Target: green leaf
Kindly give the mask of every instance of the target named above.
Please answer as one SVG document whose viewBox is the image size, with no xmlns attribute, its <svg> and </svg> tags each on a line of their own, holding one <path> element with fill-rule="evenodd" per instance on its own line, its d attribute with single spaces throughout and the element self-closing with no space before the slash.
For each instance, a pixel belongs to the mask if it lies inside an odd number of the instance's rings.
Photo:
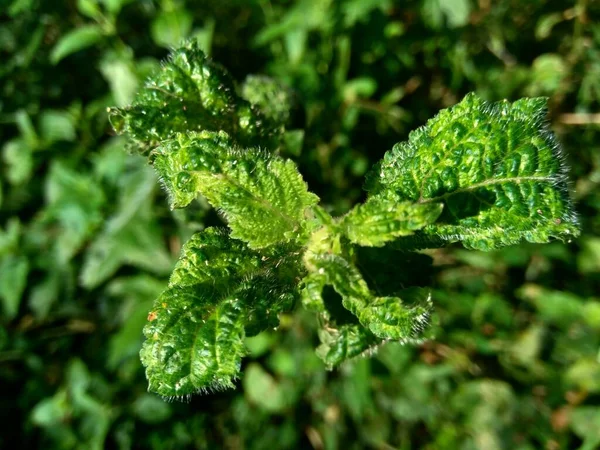
<svg viewBox="0 0 600 450">
<path fill-rule="evenodd" d="M 143 394 L 135 400 L 135 401 L 132 405 L 132 413 L 143 422 L 150 424 L 157 424 L 168 420 L 172 414 L 171 406 L 160 399 L 148 394 Z"/>
<path fill-rule="evenodd" d="M 50 168 L 45 187 L 46 200 L 48 205 L 42 216 L 42 222 L 53 225 L 57 222 L 58 226 L 53 232 L 53 241 L 56 254 L 56 262 L 62 264 L 68 261 L 80 250 L 83 243 L 96 229 L 102 222 L 101 208 L 104 204 L 105 197 L 100 185 L 95 179 L 88 174 L 78 172 L 74 169 L 59 161 L 55 161 Z"/>
<path fill-rule="evenodd" d="M 161 275 L 167 275 L 172 267 L 173 259 L 165 247 L 162 237 L 162 232 L 157 222 L 153 208 L 156 186 L 156 177 L 150 167 L 142 166 L 135 170 L 121 177 L 121 193 L 115 213 L 106 223 L 104 229 L 97 235 L 86 253 L 80 277 L 82 285 L 87 288 L 94 288 L 110 278 L 122 265 L 131 265 Z"/>
<path fill-rule="evenodd" d="M 7 220 L 4 229 L 0 228 L 0 256 L 3 257 L 17 252 L 19 248 L 19 244 L 20 238 L 23 233 L 23 227 L 17 217 L 12 217 Z"/>
<path fill-rule="evenodd" d="M 356 316 L 361 324 L 369 329 L 374 335 L 383 339 L 393 339 L 408 342 L 418 338 L 427 324 L 431 308 L 430 290 L 418 288 L 410 288 L 399 291 L 398 296 L 388 296 L 378 297 L 372 292 L 356 267 L 346 260 L 343 256 L 334 254 L 313 254 L 308 257 L 311 270 L 326 278 L 326 283 L 334 288 L 336 292 L 342 296 L 342 305 Z"/>
<path fill-rule="evenodd" d="M 35 149 L 39 146 L 40 142 L 32 121 L 28 113 L 25 110 L 21 109 L 14 113 L 14 117 L 15 123 L 19 130 L 19 132 L 24 141 L 31 149 Z"/>
<path fill-rule="evenodd" d="M 322 296 L 322 292 L 327 283 L 327 278 L 324 274 L 314 273 L 309 273 L 302 281 L 302 287 L 300 291 L 302 305 L 308 310 L 322 314 L 327 321 L 330 318 L 325 306 Z"/>
<path fill-rule="evenodd" d="M 370 354 L 381 344 L 383 340 L 377 337 L 366 328 L 361 325 L 355 325 L 347 324 L 336 328 L 328 325 L 319 330 L 319 336 L 321 343 L 316 352 L 318 356 L 322 359 L 328 369 L 330 369 L 348 360 L 361 355 Z"/>
<path fill-rule="evenodd" d="M 129 358 L 138 357 L 143 341 L 143 336 L 140 332 L 147 321 L 148 311 L 152 308 L 154 301 L 164 289 L 164 281 L 145 274 L 140 274 L 129 277 L 115 279 L 108 284 L 106 291 L 111 297 L 120 302 L 120 306 L 118 316 L 122 323 L 118 331 L 111 335 L 108 345 L 108 352 L 106 362 L 106 367 L 112 370 L 118 370 Z"/>
<path fill-rule="evenodd" d="M 92 19 L 99 20 L 102 16 L 102 12 L 98 4 L 98 0 L 77 0 L 77 8 L 80 13 Z"/>
<path fill-rule="evenodd" d="M 0 298 L 2 301 L 3 316 L 8 320 L 12 320 L 17 315 L 22 298 L 23 293 L 26 287 L 27 280 L 27 276 L 29 272 L 29 263 L 26 257 L 21 255 L 9 255 L 4 257 L 0 261 Z"/>
<path fill-rule="evenodd" d="M 67 111 L 53 110 L 46 110 L 41 113 L 40 120 L 40 135 L 47 145 L 48 145 L 57 141 L 74 141 L 76 138 L 75 117 Z"/>
<path fill-rule="evenodd" d="M 53 48 L 50 54 L 50 60 L 52 64 L 56 64 L 69 55 L 92 46 L 101 40 L 103 36 L 102 29 L 97 25 L 86 25 L 75 29 L 63 35 Z"/>
<path fill-rule="evenodd" d="M 144 153 L 155 147 L 162 141 L 173 137 L 179 132 L 207 130 L 216 131 L 222 130 L 230 134 L 235 141 L 244 146 L 255 145 L 264 148 L 276 148 L 279 142 L 280 125 L 272 123 L 258 108 L 237 95 L 234 81 L 226 70 L 205 56 L 195 41 L 190 41 L 186 46 L 174 51 L 158 73 L 149 78 L 130 106 L 123 108 L 111 108 L 109 116 L 111 123 L 117 132 L 129 134 L 138 150 Z"/>
<path fill-rule="evenodd" d="M 242 357 L 245 353 L 244 340 L 245 336 L 276 325 L 278 313 L 289 308 L 293 301 L 294 264 L 278 258 L 276 254 L 260 254 L 249 249 L 242 242 L 232 239 L 225 232 L 215 229 L 208 229 L 193 236 L 184 247 L 167 289 L 156 301 L 144 330 L 146 339 L 140 354 L 145 367 L 150 390 L 166 397 L 182 396 L 209 389 L 231 388 L 238 375 Z"/>
<path fill-rule="evenodd" d="M 471 10 L 471 6 L 469 0 L 424 0 L 422 6 L 422 15 L 426 23 L 435 29 L 441 29 L 445 22 L 448 28 L 455 28 L 465 26 L 469 21 L 469 17 Z"/>
<path fill-rule="evenodd" d="M 470 93 L 460 104 L 441 112 L 423 127 L 411 133 L 408 142 L 397 144 L 368 175 L 366 187 L 371 196 L 379 196 L 424 204 L 444 202 L 444 210 L 438 221 L 407 239 L 407 246 L 415 242 L 422 246 L 442 241 L 451 242 L 460 241 L 468 248 L 487 250 L 525 240 L 536 243 L 548 242 L 552 238 L 567 240 L 579 234 L 579 225 L 568 194 L 567 171 L 556 140 L 546 126 L 546 100 L 537 98 L 520 100 L 512 104 L 505 102 L 490 104 Z"/>
<path fill-rule="evenodd" d="M 548 53 L 538 56 L 533 62 L 531 68 L 531 80 L 526 90 L 526 94 L 534 96 L 541 95 L 550 95 L 558 91 L 565 78 L 570 75 L 570 70 L 567 61 L 557 54 Z"/>
<path fill-rule="evenodd" d="M 343 218 L 341 223 L 344 233 L 352 243 L 364 246 L 381 246 L 397 237 L 410 235 L 421 228 L 434 222 L 441 215 L 443 204 L 437 203 L 417 204 L 379 197 L 371 197 L 363 204 L 358 205 Z"/>
<path fill-rule="evenodd" d="M 581 250 L 577 256 L 577 262 L 579 273 L 585 274 L 600 273 L 600 237 L 599 237 L 589 235 L 582 238 L 579 243 Z"/>
<path fill-rule="evenodd" d="M 574 408 L 570 415 L 570 426 L 576 435 L 585 441 L 579 449 L 582 450 L 592 450 L 597 448 L 600 443 L 600 408 L 593 406 L 579 406 Z"/>
<path fill-rule="evenodd" d="M 291 91 L 279 82 L 266 76 L 249 75 L 245 80 L 242 86 L 241 93 L 242 97 L 252 104 L 257 106 L 267 118 L 273 121 L 274 124 L 279 124 L 283 126 L 288 123 L 290 117 L 290 113 L 293 106 L 292 95 Z"/>
<path fill-rule="evenodd" d="M 100 62 L 99 69 L 103 76 L 110 86 L 115 103 L 119 106 L 123 106 L 129 104 L 133 99 L 138 87 L 138 79 L 136 75 L 132 58 L 128 57 L 116 52 L 106 52 Z"/>
<path fill-rule="evenodd" d="M 59 296 L 61 285 L 64 281 L 61 271 L 56 270 L 48 273 L 44 280 L 32 287 L 28 302 L 29 309 L 34 313 L 36 319 L 46 319 Z"/>
<path fill-rule="evenodd" d="M 23 138 L 15 138 L 5 143 L 2 148 L 2 158 L 7 166 L 6 179 L 10 184 L 17 185 L 27 182 L 30 178 L 33 170 L 33 157 L 31 148 Z"/>
<path fill-rule="evenodd" d="M 291 400 L 282 385 L 278 382 L 258 364 L 252 363 L 246 368 L 243 381 L 245 394 L 250 402 L 269 412 L 279 412 L 290 406 Z"/>
<path fill-rule="evenodd" d="M 311 273 L 303 279 L 302 288 L 300 293 L 303 306 L 308 310 L 318 313 L 320 318 L 323 323 L 318 333 L 321 344 L 317 348 L 316 353 L 329 369 L 357 356 L 373 351 L 383 340 L 377 337 L 366 328 L 358 323 L 343 323 L 343 319 L 328 310 L 323 297 L 323 290 L 327 283 L 327 276 L 319 273 Z"/>
<path fill-rule="evenodd" d="M 153 154 L 153 163 L 169 193 L 172 207 L 183 207 L 190 203 L 199 192 L 207 198 L 210 203 L 224 214 L 232 230 L 232 237 L 244 240 L 253 248 L 259 248 L 300 239 L 304 236 L 305 209 L 317 203 L 318 198 L 308 190 L 294 163 L 255 149 L 236 149 L 227 135 L 223 133 L 201 132 L 187 135 L 180 134 L 174 139 L 163 143 Z"/>
<path fill-rule="evenodd" d="M 600 363 L 596 356 L 584 358 L 582 354 L 580 359 L 579 359 L 572 365 L 567 370 L 564 375 L 564 381 L 571 386 L 575 386 L 578 390 L 592 394 L 596 394 L 600 392 Z"/>
<path fill-rule="evenodd" d="M 117 15 L 124 6 L 132 2 L 134 0 L 102 0 L 102 2 L 107 10 L 114 15 Z"/>
<path fill-rule="evenodd" d="M 193 18 L 190 13 L 184 10 L 173 10 L 169 11 L 162 11 L 153 21 L 151 25 L 151 32 L 152 38 L 157 45 L 168 48 L 172 48 L 180 44 L 182 40 L 188 37 L 192 27 Z"/>
</svg>

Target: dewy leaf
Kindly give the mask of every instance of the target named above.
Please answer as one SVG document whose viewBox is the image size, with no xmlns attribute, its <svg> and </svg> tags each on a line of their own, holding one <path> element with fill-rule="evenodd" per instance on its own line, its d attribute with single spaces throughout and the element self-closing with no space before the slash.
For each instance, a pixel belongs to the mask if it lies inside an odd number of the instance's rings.
<svg viewBox="0 0 600 450">
<path fill-rule="evenodd" d="M 298 239 L 304 234 L 305 210 L 318 202 L 318 197 L 308 192 L 307 187 L 293 162 L 255 149 L 235 149 L 225 133 L 202 132 L 200 133 L 178 134 L 175 139 L 166 142 L 153 153 L 153 163 L 170 195 L 172 208 L 186 206 L 199 192 L 207 198 L 210 203 L 224 214 L 232 230 L 232 237 L 244 240 L 254 249 Z"/>
<path fill-rule="evenodd" d="M 149 79 L 139 92 L 130 106 L 123 108 L 112 108 L 109 115 L 111 123 L 118 133 L 128 133 L 141 152 L 145 153 L 158 145 L 161 141 L 174 137 L 176 133 L 197 130 L 226 131 L 239 145 L 268 147 L 275 146 L 277 139 L 271 140 L 281 132 L 281 127 L 272 123 L 258 108 L 236 94 L 234 81 L 226 70 L 205 56 L 194 40 L 185 46 L 173 52 L 160 71 Z"/>
<path fill-rule="evenodd" d="M 142 361 L 145 366 L 150 390 L 166 397 L 182 396 L 205 390 L 231 387 L 238 374 L 242 357 L 245 353 L 244 337 L 276 325 L 278 313 L 290 308 L 294 300 L 293 283 L 296 277 L 291 262 L 278 258 L 276 254 L 260 254 L 247 248 L 246 244 L 230 238 L 224 231 L 209 228 L 193 236 L 183 249 L 181 258 L 177 264 L 168 287 L 156 301 L 144 330 L 146 339 L 140 354 Z"/>
<path fill-rule="evenodd" d="M 379 197 L 371 197 L 365 203 L 355 206 L 343 219 L 341 224 L 345 234 L 352 243 L 364 246 L 382 246 L 387 242 L 401 236 L 407 236 L 424 227 L 434 222 L 441 214 L 443 205 L 439 203 L 420 203 L 401 202 L 396 199 L 390 199 Z"/>
<path fill-rule="evenodd" d="M 320 275 L 326 276 L 326 283 L 334 288 L 336 292 L 342 296 L 342 305 L 356 316 L 361 324 L 368 328 L 378 338 L 408 341 L 418 338 L 427 324 L 431 308 L 431 302 L 429 290 L 420 288 L 413 288 L 401 290 L 398 297 L 394 296 L 377 297 L 370 289 L 358 270 L 341 255 L 331 254 L 317 254 L 309 256 L 309 262 L 313 270 Z"/>
<path fill-rule="evenodd" d="M 579 233 L 579 225 L 568 194 L 566 168 L 556 140 L 546 125 L 546 100 L 538 98 L 490 104 L 470 93 L 460 104 L 441 112 L 424 126 L 410 134 L 408 142 L 396 144 L 373 169 L 367 177 L 366 188 L 373 197 L 399 196 L 401 200 L 425 204 L 443 202 L 444 210 L 438 221 L 415 234 L 414 238 L 426 247 L 428 238 L 451 242 L 460 241 L 468 248 L 487 250 L 525 240 L 536 243 L 546 242 L 553 238 L 567 240 Z"/>
</svg>

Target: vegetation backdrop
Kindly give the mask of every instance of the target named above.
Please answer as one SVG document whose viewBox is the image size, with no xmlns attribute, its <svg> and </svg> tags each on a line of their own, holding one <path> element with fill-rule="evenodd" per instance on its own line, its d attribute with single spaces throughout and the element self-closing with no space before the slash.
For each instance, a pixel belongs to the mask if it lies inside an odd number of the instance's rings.
<svg viewBox="0 0 600 450">
<path fill-rule="evenodd" d="M 224 0 L 64 0 L 0 0 L 0 433 L 0 448 L 118 449 L 281 449 L 592 449 L 600 447 L 600 77 L 600 3 L 587 0 Z M 302 148 L 291 156 L 330 212 L 341 215 L 364 196 L 361 185 L 365 171 L 407 133 L 472 90 L 488 100 L 549 96 L 551 129 L 558 135 L 571 168 L 573 194 L 583 227 L 582 237 L 572 243 L 526 244 L 486 253 L 466 251 L 457 245 L 430 253 L 435 263 L 434 283 L 435 338 L 418 346 L 386 345 L 371 359 L 357 359 L 329 373 L 312 351 L 318 343 L 315 316 L 301 312 L 282 317 L 280 328 L 247 340 L 249 353 L 236 389 L 196 396 L 188 403 L 168 403 L 149 393 L 139 357 L 143 326 L 154 299 L 164 287 L 182 245 L 194 231 L 222 223 L 218 215 L 200 200 L 188 211 L 170 211 L 155 175 L 143 158 L 126 153 L 126 140 L 115 135 L 107 121 L 106 107 L 125 105 L 170 49 L 189 37 L 198 40 L 202 48 L 241 80 L 251 73 L 267 74 L 289 85 L 298 101 L 294 124 L 306 130 Z"/>
</svg>

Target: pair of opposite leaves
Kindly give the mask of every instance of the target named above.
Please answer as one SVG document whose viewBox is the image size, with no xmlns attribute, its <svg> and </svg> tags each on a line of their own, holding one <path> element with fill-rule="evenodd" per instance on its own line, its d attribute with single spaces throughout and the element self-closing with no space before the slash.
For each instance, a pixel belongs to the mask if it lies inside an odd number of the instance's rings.
<svg viewBox="0 0 600 450">
<path fill-rule="evenodd" d="M 424 126 L 411 133 L 408 141 L 394 146 L 366 177 L 367 200 L 341 218 L 333 218 L 317 205 L 318 197 L 310 192 L 293 162 L 277 155 L 299 130 L 285 130 L 292 102 L 289 92 L 265 77 L 248 77 L 239 94 L 228 72 L 205 57 L 193 42 L 174 52 L 158 74 L 149 79 L 130 107 L 110 110 L 111 123 L 119 133 L 128 133 L 135 148 L 148 155 L 169 195 L 171 207 L 184 207 L 200 194 L 222 213 L 231 230 L 207 229 L 193 236 L 185 246 L 167 287 L 148 316 L 141 356 L 149 382 L 149 389 L 166 397 L 178 397 L 205 390 L 231 387 L 240 370 L 245 338 L 277 325 L 279 313 L 290 310 L 298 298 L 321 318 L 319 355 L 329 368 L 390 340 L 409 341 L 418 339 L 426 324 L 431 306 L 430 293 L 427 289 L 390 284 L 372 289 L 358 269 L 361 247 L 378 247 L 381 255 L 394 254 L 392 249 L 409 250 L 435 247 L 458 241 L 468 248 L 487 250 L 524 241 L 541 243 L 576 236 L 580 229 L 567 191 L 567 171 L 555 139 L 545 123 L 546 99 L 528 99 L 490 104 L 470 93 L 461 103 L 440 112 Z M 322 292 L 329 285 L 341 296 L 343 307 L 351 313 L 342 318 L 327 302 Z"/>
</svg>

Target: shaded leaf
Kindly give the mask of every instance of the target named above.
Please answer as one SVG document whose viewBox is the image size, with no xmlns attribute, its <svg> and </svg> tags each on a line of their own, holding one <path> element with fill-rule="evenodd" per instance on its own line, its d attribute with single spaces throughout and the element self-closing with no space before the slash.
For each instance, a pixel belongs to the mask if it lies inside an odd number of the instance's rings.
<svg viewBox="0 0 600 450">
<path fill-rule="evenodd" d="M 2 257 L 0 264 L 0 298 L 2 299 L 3 315 L 7 320 L 11 320 L 17 315 L 22 298 L 22 295 L 25 289 L 27 280 L 27 276 L 29 272 L 29 262 L 25 256 L 9 256 Z"/>
<path fill-rule="evenodd" d="M 170 57 L 159 72 L 150 77 L 136 96 L 132 104 L 124 108 L 112 108 L 109 115 L 111 123 L 118 133 L 127 133 L 140 151 L 144 153 L 153 148 L 165 139 L 173 138 L 177 133 L 195 130 L 225 131 L 231 135 L 233 139 L 242 145 L 259 145 L 263 147 L 272 147 L 270 139 L 278 136 L 279 128 L 273 126 L 259 109 L 237 95 L 234 81 L 226 70 L 206 57 L 196 42 L 192 41 L 185 46 L 171 53 Z M 273 141 L 276 147 L 278 138 Z"/>
<path fill-rule="evenodd" d="M 316 351 L 317 354 L 329 369 L 355 357 L 365 354 L 370 354 L 381 344 L 383 340 L 372 333 L 366 328 L 361 325 L 343 325 L 337 328 L 331 326 L 327 326 L 319 330 L 319 336 L 321 343 Z"/>
<path fill-rule="evenodd" d="M 122 177 L 122 191 L 116 212 L 106 223 L 103 230 L 97 235 L 86 253 L 80 277 L 82 285 L 88 288 L 94 288 L 108 279 L 123 265 L 132 265 L 157 274 L 166 275 L 172 267 L 173 259 L 165 247 L 160 228 L 153 213 L 153 203 L 156 184 L 156 176 L 150 168 L 142 166 L 137 170 Z"/>
<path fill-rule="evenodd" d="M 391 339 L 407 341 L 418 338 L 427 324 L 431 307 L 430 290 L 418 288 L 404 289 L 398 293 L 399 297 L 392 296 L 378 297 L 373 294 L 357 269 L 342 256 L 333 254 L 310 255 L 310 262 L 316 272 L 326 278 L 326 283 L 332 286 L 342 297 L 342 305 L 355 315 L 363 326 L 367 327 L 374 335 L 384 339 Z"/>
</svg>

